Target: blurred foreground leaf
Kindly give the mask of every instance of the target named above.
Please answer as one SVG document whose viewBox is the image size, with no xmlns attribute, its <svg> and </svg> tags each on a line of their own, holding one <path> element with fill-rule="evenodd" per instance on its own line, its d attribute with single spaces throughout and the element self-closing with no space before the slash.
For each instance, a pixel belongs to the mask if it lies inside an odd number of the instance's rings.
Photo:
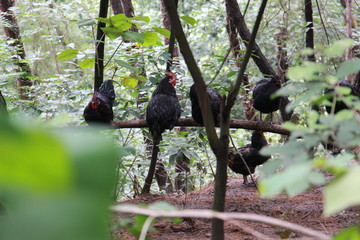
<svg viewBox="0 0 360 240">
<path fill-rule="evenodd" d="M 333 240 L 360 240 L 360 230 L 359 226 L 352 226 L 342 231 L 333 238 Z"/>
<path fill-rule="evenodd" d="M 360 166 L 356 166 L 348 170 L 346 174 L 342 175 L 336 179 L 334 179 L 331 183 L 326 186 L 324 194 L 325 199 L 324 212 L 325 216 L 330 216 L 330 215 L 340 211 L 350 206 L 354 206 L 355 205 L 360 204 Z"/>
<path fill-rule="evenodd" d="M 108 239 L 108 209 L 114 184 L 115 166 L 117 158 L 114 145 L 101 134 L 98 129 L 93 130 L 89 128 L 81 129 L 61 129 L 61 131 L 50 133 L 44 130 L 31 128 L 21 128 L 8 122 L 0 122 L 0 141 L 3 155 L 0 160 L 0 239 L 17 240 L 62 240 L 66 239 L 87 240 L 93 240 Z"/>
</svg>

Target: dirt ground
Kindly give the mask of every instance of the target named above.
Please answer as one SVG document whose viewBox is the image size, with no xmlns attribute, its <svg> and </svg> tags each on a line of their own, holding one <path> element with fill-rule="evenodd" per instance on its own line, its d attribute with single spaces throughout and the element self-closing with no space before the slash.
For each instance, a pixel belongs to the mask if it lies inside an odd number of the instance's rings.
<svg viewBox="0 0 360 240">
<path fill-rule="evenodd" d="M 256 189 L 253 186 L 243 185 L 241 178 L 229 178 L 227 186 L 227 196 L 225 210 L 227 212 L 254 213 L 274 217 L 301 225 L 331 235 L 359 221 L 360 208 L 351 208 L 341 212 L 334 216 L 327 218 L 322 217 L 323 204 L 322 197 L 322 187 L 314 187 L 308 191 L 295 197 L 280 196 L 268 199 L 262 199 L 258 197 Z M 176 240 L 180 239 L 193 240 L 197 240 L 210 239 L 211 231 L 211 224 L 210 220 L 198 219 L 192 219 L 192 221 L 184 221 L 178 224 L 174 224 L 169 220 L 164 219 L 157 222 L 154 226 L 156 231 L 148 234 L 153 240 Z M 214 190 L 214 185 L 213 183 L 200 190 L 192 192 L 186 195 L 154 195 L 150 194 L 122 202 L 127 204 L 152 203 L 158 201 L 165 201 L 177 206 L 180 209 L 184 208 L 189 209 L 211 209 Z M 287 231 L 278 227 L 256 222 L 246 221 L 241 221 L 245 228 L 249 229 L 253 229 L 269 237 L 269 239 L 294 238 L 300 238 L 305 236 Z M 225 223 L 225 238 L 228 240 L 250 240 L 259 239 L 230 223 Z M 126 240 L 137 239 L 131 235 L 120 228 L 117 228 L 114 233 L 115 237 Z"/>
</svg>

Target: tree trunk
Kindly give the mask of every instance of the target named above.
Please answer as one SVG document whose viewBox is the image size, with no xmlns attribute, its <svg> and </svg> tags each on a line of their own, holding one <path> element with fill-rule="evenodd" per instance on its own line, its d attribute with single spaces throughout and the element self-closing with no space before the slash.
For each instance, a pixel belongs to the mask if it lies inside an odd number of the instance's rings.
<svg viewBox="0 0 360 240">
<path fill-rule="evenodd" d="M 287 82 L 288 78 L 286 77 L 286 73 L 288 69 L 288 60 L 286 46 L 286 42 L 288 37 L 288 33 L 286 28 L 284 26 L 280 31 L 280 32 L 276 34 L 275 38 L 277 43 L 277 57 L 278 75 L 282 80 L 283 82 Z M 284 122 L 286 121 L 290 121 L 293 113 L 293 111 L 288 112 L 286 111 L 286 107 L 290 102 L 290 100 L 286 97 L 281 97 L 280 100 L 280 108 L 279 108 L 281 115 L 281 117 Z"/>
<path fill-rule="evenodd" d="M 172 69 L 170 69 L 174 62 L 173 62 L 174 57 L 178 57 L 179 56 L 179 52 L 177 47 L 175 45 L 175 37 L 172 31 L 171 30 L 171 26 L 170 19 L 166 11 L 164 0 L 161 0 L 160 3 L 160 8 L 162 13 L 163 21 L 163 27 L 171 32 L 170 39 L 166 38 L 164 40 L 165 45 L 168 45 L 168 51 L 170 55 L 170 59 L 167 63 L 166 72 L 170 71 Z M 177 7 L 178 1 L 178 0 L 175 0 L 175 4 Z"/>
<path fill-rule="evenodd" d="M 104 55 L 105 39 L 105 35 L 101 28 L 106 27 L 106 24 L 102 22 L 99 22 L 97 28 L 96 42 L 95 55 L 95 64 L 94 85 L 94 90 L 98 90 L 103 81 L 104 75 Z M 108 10 L 109 0 L 100 0 L 99 17 L 106 18 Z"/>
<path fill-rule="evenodd" d="M 193 78 L 198 92 L 199 100 L 205 127 L 210 146 L 216 157 L 217 161 L 215 189 L 213 208 L 216 211 L 223 211 L 225 204 L 227 173 L 227 160 L 229 139 L 230 113 L 239 92 L 245 70 L 255 44 L 255 38 L 264 12 L 267 4 L 267 0 L 263 0 L 256 19 L 253 32 L 249 39 L 247 50 L 244 57 L 242 66 L 241 67 L 234 86 L 229 94 L 225 105 L 225 99 L 222 100 L 220 123 L 220 139 L 217 135 L 211 111 L 209 99 L 207 95 L 205 82 L 195 60 L 184 32 L 177 12 L 175 3 L 171 0 L 165 0 L 165 5 L 171 21 L 172 29 L 179 43 L 180 50 L 185 60 L 185 62 Z M 224 240 L 224 222 L 218 219 L 212 220 L 212 239 L 217 240 Z"/>
<path fill-rule="evenodd" d="M 251 36 L 251 34 L 246 24 L 243 16 L 241 12 L 238 4 L 236 0 L 225 0 L 226 10 L 229 20 L 230 18 L 232 23 L 233 22 L 236 27 L 238 32 L 239 32 L 241 38 L 247 47 Z M 274 76 L 277 74 L 271 66 L 267 59 L 263 54 L 261 50 L 257 44 L 255 43 L 253 50 L 252 58 L 259 69 L 263 74 L 264 75 L 270 76 Z"/>
<path fill-rule="evenodd" d="M 311 0 L 305 0 L 304 5 L 305 3 L 304 13 L 305 11 L 305 19 L 307 27 L 306 36 L 306 47 L 309 48 L 314 49 L 314 39 L 313 20 L 313 15 L 312 4 Z M 315 62 L 315 55 L 313 54 L 308 56 L 308 60 L 311 61 Z"/>
<path fill-rule="evenodd" d="M 19 27 L 17 21 L 11 8 L 14 6 L 15 2 L 14 0 L 0 0 L 0 10 L 4 13 L 3 18 L 6 23 L 8 23 L 4 27 L 4 31 L 6 36 L 8 40 L 12 40 L 13 41 L 8 41 L 8 45 L 16 50 L 17 54 L 13 58 L 14 64 L 18 66 L 17 72 L 22 72 L 21 76 L 17 79 L 17 85 L 19 86 L 20 98 L 23 99 L 29 99 L 28 92 L 26 88 L 32 86 L 32 81 L 28 78 L 31 74 L 31 70 L 29 64 L 23 61 L 26 58 L 24 46 L 22 42 Z"/>
<path fill-rule="evenodd" d="M 124 13 L 124 12 L 121 5 L 121 1 L 119 0 L 111 0 L 111 6 L 113 10 L 114 14 L 115 15 L 119 14 Z"/>
<path fill-rule="evenodd" d="M 227 26 L 226 24 L 229 39 L 230 43 L 231 52 L 232 52 L 234 59 L 236 59 L 235 65 L 238 67 L 240 67 L 241 63 L 240 65 L 240 42 L 237 37 L 238 35 L 236 27 L 233 21 L 233 18 L 228 15 L 227 18 Z"/>
</svg>

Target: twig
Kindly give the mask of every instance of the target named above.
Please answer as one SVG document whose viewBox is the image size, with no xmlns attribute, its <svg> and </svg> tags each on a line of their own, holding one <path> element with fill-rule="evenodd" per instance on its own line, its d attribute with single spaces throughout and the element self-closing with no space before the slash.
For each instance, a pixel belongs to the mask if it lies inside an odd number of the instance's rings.
<svg viewBox="0 0 360 240">
<path fill-rule="evenodd" d="M 210 210 L 190 209 L 183 210 L 179 211 L 166 211 L 146 209 L 130 205 L 117 205 L 110 208 L 114 211 L 122 213 L 137 214 L 146 215 L 150 217 L 156 218 L 160 217 L 193 218 L 202 218 L 211 219 L 215 218 L 220 219 L 225 221 L 236 220 L 244 220 L 260 222 L 266 224 L 283 228 L 312 237 L 315 237 L 320 240 L 330 240 L 331 236 L 325 234 L 315 230 L 304 227 L 300 225 L 281 220 L 276 218 L 255 214 L 252 213 L 214 212 Z"/>
<path fill-rule="evenodd" d="M 151 223 L 155 218 L 156 217 L 149 216 L 144 223 L 141 231 L 141 236 L 140 234 L 139 240 L 144 240 L 146 239 L 146 235 L 148 231 L 148 230 L 150 227 Z"/>
<path fill-rule="evenodd" d="M 248 233 L 249 234 L 254 236 L 258 239 L 267 240 L 271 240 L 271 238 L 252 228 L 248 227 L 243 224 L 239 223 L 239 221 L 232 220 L 228 220 L 228 222 L 242 229 L 243 231 Z"/>
<path fill-rule="evenodd" d="M 113 53 L 110 57 L 106 64 L 103 66 L 106 67 L 107 66 L 115 55 L 116 51 L 117 52 L 121 45 L 124 41 L 125 40 L 122 40 L 117 47 Z"/>
<path fill-rule="evenodd" d="M 318 12 L 321 22 L 322 25 L 324 30 L 328 45 L 330 45 L 329 35 L 328 34 L 327 29 L 325 25 L 325 23 L 323 17 L 321 13 L 321 8 L 320 8 L 318 0 L 314 1 L 316 2 Z"/>
<path fill-rule="evenodd" d="M 208 83 L 207 82 L 208 87 L 216 78 L 220 72 L 224 65 L 231 51 L 231 48 L 229 48 L 219 68 L 215 74 L 215 75 L 212 80 Z"/>
</svg>

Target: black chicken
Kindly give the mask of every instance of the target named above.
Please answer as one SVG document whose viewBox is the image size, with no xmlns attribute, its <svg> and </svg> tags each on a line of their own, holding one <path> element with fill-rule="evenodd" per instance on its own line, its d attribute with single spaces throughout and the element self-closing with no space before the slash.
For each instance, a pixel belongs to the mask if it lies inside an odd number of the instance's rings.
<svg viewBox="0 0 360 240">
<path fill-rule="evenodd" d="M 260 119 L 262 122 L 262 113 L 271 113 L 271 122 L 272 120 L 272 112 L 276 111 L 279 109 L 280 105 L 280 97 L 272 98 L 271 97 L 277 90 L 281 88 L 281 81 L 279 77 L 276 76 L 272 78 L 265 78 L 256 83 L 256 85 L 253 91 L 253 106 L 256 110 L 260 111 Z"/>
<path fill-rule="evenodd" d="M 84 110 L 83 116 L 88 125 L 92 125 L 90 124 L 105 123 L 110 124 L 114 116 L 112 107 L 114 102 L 115 97 L 115 93 L 112 80 L 105 80 L 97 91 L 94 91 L 93 97 Z"/>
<path fill-rule="evenodd" d="M 215 125 L 219 123 L 220 119 L 218 118 L 220 118 L 219 113 L 220 115 L 220 105 L 221 97 L 219 93 L 218 93 L 214 90 L 208 87 L 207 86 L 207 91 L 209 98 L 212 113 Z M 195 84 L 193 84 L 190 89 L 190 98 L 192 105 L 192 116 L 194 120 L 198 123 L 203 125 L 203 119 L 201 110 L 199 102 L 198 95 L 196 89 Z"/>
<path fill-rule="evenodd" d="M 337 86 L 347 87 L 351 89 L 350 95 L 354 96 L 354 97 L 358 98 L 360 97 L 359 92 L 359 90 L 349 82 L 345 80 L 341 80 L 343 81 L 339 81 L 336 85 Z M 335 102 L 334 113 L 335 114 L 340 111 L 348 108 L 347 104 L 340 100 L 338 100 Z M 328 89 L 324 91 L 327 94 L 333 93 L 335 91 L 332 89 Z M 327 112 L 330 113 L 331 113 L 332 106 L 325 106 Z M 333 99 L 332 97 L 331 100 Z"/>
<path fill-rule="evenodd" d="M 265 146 L 269 145 L 268 144 L 263 134 L 263 132 L 259 131 L 254 131 L 251 138 L 251 143 L 243 147 L 238 148 L 237 152 L 233 149 L 229 149 L 228 160 L 228 165 L 230 169 L 236 173 L 242 174 L 244 181 L 243 183 L 246 184 L 248 183 L 247 176 L 254 173 L 256 166 L 260 165 L 267 161 L 271 156 L 266 156 L 260 155 L 259 151 Z M 249 168 L 248 170 L 246 166 L 241 158 L 242 157 L 245 161 Z M 239 153 L 242 154 L 240 157 Z"/>
<path fill-rule="evenodd" d="M 0 119 L 2 116 L 7 117 L 8 115 L 7 108 L 7 104 L 4 97 L 3 96 L 0 90 Z"/>
<path fill-rule="evenodd" d="M 168 72 L 166 77 L 162 79 L 153 93 L 151 98 L 146 109 L 146 120 L 149 126 L 150 132 L 153 138 L 153 145 L 151 161 L 149 171 L 147 176 L 145 182 L 144 186 L 142 190 L 142 194 L 150 192 L 150 188 L 154 173 L 156 164 L 158 151 L 159 151 L 158 146 L 161 140 L 161 136 L 163 132 L 167 129 L 171 130 L 173 128 L 180 117 L 181 113 L 181 107 L 178 100 L 174 86 L 176 85 L 176 77 L 174 73 Z"/>
</svg>

